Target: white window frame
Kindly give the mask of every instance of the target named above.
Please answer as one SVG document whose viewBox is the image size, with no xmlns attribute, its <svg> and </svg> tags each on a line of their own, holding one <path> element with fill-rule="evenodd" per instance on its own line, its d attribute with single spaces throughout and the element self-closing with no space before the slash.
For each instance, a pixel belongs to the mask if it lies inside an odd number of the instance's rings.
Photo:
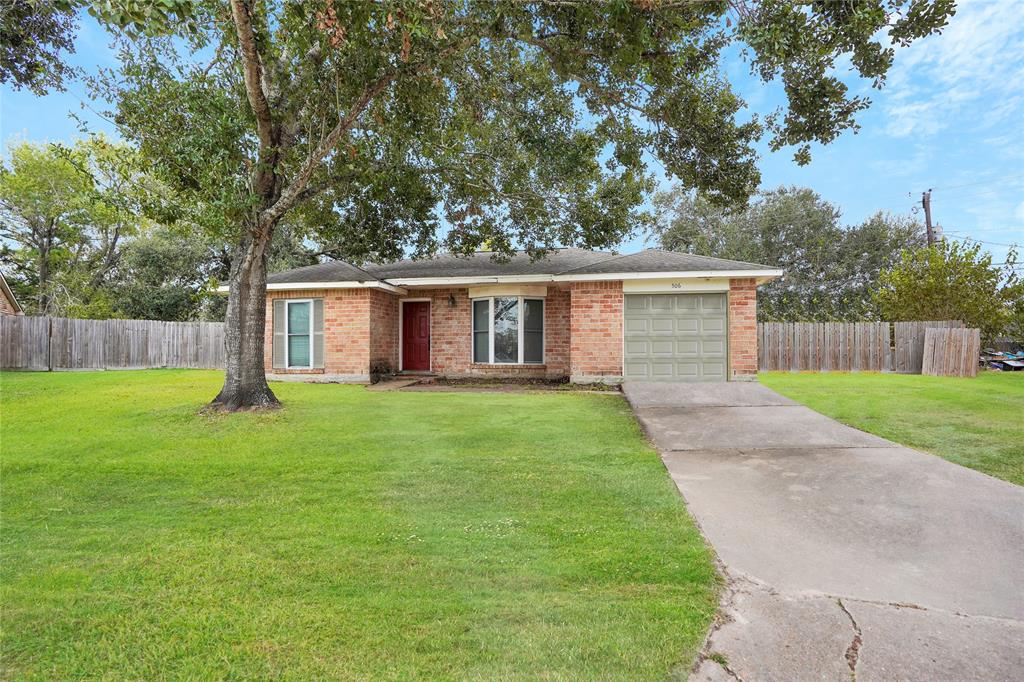
<svg viewBox="0 0 1024 682">
<path fill-rule="evenodd" d="M 484 364 L 503 366 L 546 366 L 546 335 L 547 331 L 546 316 L 546 298 L 539 296 L 528 296 L 497 295 L 471 299 L 470 313 L 471 329 L 470 360 L 472 364 Z M 518 357 L 516 362 L 495 362 L 494 349 L 494 298 L 517 298 L 518 316 L 517 341 Z M 540 362 L 526 362 L 524 358 L 525 349 L 524 345 L 525 333 L 525 304 L 526 300 L 542 302 L 542 356 Z M 475 360 L 474 345 L 476 340 L 473 325 L 475 317 L 473 313 L 474 304 L 478 301 L 488 301 L 488 325 L 487 329 L 488 347 L 488 361 L 484 363 Z"/>
<path fill-rule="evenodd" d="M 315 307 L 313 304 L 313 299 L 287 299 L 285 302 L 285 313 L 284 317 L 285 327 L 285 364 L 287 369 L 313 369 L 314 363 L 314 347 L 313 330 L 315 326 Z M 309 339 L 309 365 L 292 365 L 290 354 L 290 338 L 291 334 L 290 330 L 288 308 L 294 303 L 309 303 L 309 329 L 307 335 Z"/>
</svg>

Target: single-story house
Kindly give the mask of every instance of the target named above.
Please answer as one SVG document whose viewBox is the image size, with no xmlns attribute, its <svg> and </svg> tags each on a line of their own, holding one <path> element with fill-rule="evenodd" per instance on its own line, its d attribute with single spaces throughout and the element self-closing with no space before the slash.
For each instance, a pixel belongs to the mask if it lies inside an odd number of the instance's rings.
<svg viewBox="0 0 1024 682">
<path fill-rule="evenodd" d="M 638 380 L 695 381 L 753 380 L 757 374 L 756 286 L 781 275 L 781 270 L 762 265 L 651 249 L 626 256 L 566 247 L 534 261 L 523 252 L 502 263 L 484 251 L 467 257 L 450 255 L 359 267 L 337 260 L 269 275 L 267 288 L 266 367 L 269 378 L 353 382 L 368 382 L 372 373 L 430 373 L 451 377 L 568 377 L 575 382 Z"/>
<path fill-rule="evenodd" d="M 24 315 L 23 308 L 16 299 L 6 280 L 0 271 L 0 315 Z"/>
</svg>

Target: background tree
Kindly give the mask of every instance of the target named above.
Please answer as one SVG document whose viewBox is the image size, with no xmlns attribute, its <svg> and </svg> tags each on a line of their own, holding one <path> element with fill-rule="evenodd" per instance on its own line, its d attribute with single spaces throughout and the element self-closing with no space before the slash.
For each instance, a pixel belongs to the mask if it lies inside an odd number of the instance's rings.
<svg viewBox="0 0 1024 682">
<path fill-rule="evenodd" d="M 75 249 L 85 242 L 88 203 L 93 191 L 92 178 L 81 170 L 85 163 L 84 155 L 79 149 L 67 154 L 52 146 L 23 143 L 10 147 L 9 162 L 0 167 L 0 236 L 9 243 L 3 245 L 3 258 L 12 269 L 12 285 L 30 312 L 45 314 L 55 312 L 52 306 L 59 287 L 54 281 L 55 274 L 65 269 Z"/>
<path fill-rule="evenodd" d="M 981 328 L 982 339 L 989 340 L 1003 333 L 1011 321 L 1016 306 L 1020 305 L 1020 280 L 1016 273 L 1017 253 L 1012 248 L 1004 265 L 993 265 L 991 254 L 981 251 L 981 244 L 952 241 L 940 241 L 931 247 L 904 252 L 898 264 L 882 274 L 876 298 L 885 318 L 895 320 L 961 320 L 969 327 Z"/>
<path fill-rule="evenodd" d="M 189 219 L 235 244 L 229 285 L 226 377 L 215 404 L 231 409 L 277 404 L 263 373 L 266 265 L 273 234 L 286 216 L 319 242 L 355 260 L 398 256 L 406 245 L 421 255 L 439 247 L 438 226 L 450 225 L 442 245 L 466 253 L 487 241 L 503 255 L 520 245 L 536 255 L 553 245 L 610 246 L 647 220 L 642 203 L 653 184 L 643 152 L 651 152 L 686 188 L 697 188 L 719 203 L 745 200 L 758 182 L 753 144 L 768 132 L 774 146 L 797 145 L 797 160 L 806 161 L 810 141 L 827 142 L 855 124 L 854 116 L 868 101 L 850 96 L 831 68 L 845 54 L 859 73 L 881 86 L 894 54 L 876 39 L 880 30 L 901 45 L 940 29 L 954 10 L 952 0 L 813 4 L 637 1 L 605 3 L 430 0 L 393 0 L 374 3 L 233 1 L 196 3 L 189 28 L 178 36 L 123 43 L 121 71 L 95 80 L 96 92 L 115 104 L 118 127 L 200 214 Z M 737 121 L 743 101 L 732 92 L 720 68 L 722 50 L 742 41 L 754 71 L 766 80 L 781 78 L 790 106 L 766 121 Z"/>
<path fill-rule="evenodd" d="M 108 317 L 113 313 L 110 301 L 101 293 L 117 266 L 125 240 L 152 221 L 145 217 L 150 205 L 161 202 L 165 189 L 145 174 L 137 152 L 123 144 L 113 144 L 100 136 L 77 142 L 72 148 L 23 142 L 10 148 L 10 162 L 0 167 L 0 234 L 7 242 L 0 251 L 0 258 L 12 271 L 12 283 L 36 313 L 85 317 Z"/>
<path fill-rule="evenodd" d="M 224 244 L 209 239 L 202 230 L 192 226 L 178 224 L 171 226 L 158 225 L 127 243 L 114 276 L 103 295 L 115 316 L 130 319 L 149 319 L 174 321 L 201 319 L 219 321 L 224 319 L 227 298 L 215 290 L 229 276 L 231 250 Z M 317 255 L 285 224 L 274 235 L 268 258 L 268 269 L 281 270 L 317 263 Z"/>
<path fill-rule="evenodd" d="M 860 320 L 878 317 L 872 294 L 881 272 L 896 262 L 902 250 L 925 244 L 921 225 L 909 219 L 878 213 L 860 225 L 843 227 L 839 209 L 808 188 L 784 187 L 761 193 L 746 207 L 735 209 L 718 207 L 703 197 L 678 188 L 655 196 L 657 219 L 652 234 L 664 249 L 765 264 L 784 269 L 784 276 L 758 289 L 758 313 L 761 320 L 803 321 Z"/>
</svg>

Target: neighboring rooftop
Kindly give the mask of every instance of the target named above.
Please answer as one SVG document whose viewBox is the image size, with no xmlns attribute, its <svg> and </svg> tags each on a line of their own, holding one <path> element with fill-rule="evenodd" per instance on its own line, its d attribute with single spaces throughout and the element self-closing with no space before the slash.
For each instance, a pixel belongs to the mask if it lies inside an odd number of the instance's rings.
<svg viewBox="0 0 1024 682">
<path fill-rule="evenodd" d="M 521 276 L 534 275 L 541 276 L 643 273 L 749 271 L 777 270 L 772 266 L 673 252 L 651 248 L 634 254 L 618 255 L 608 252 L 564 248 L 550 251 L 542 258 L 533 260 L 527 252 L 518 252 L 507 261 L 495 261 L 491 252 L 479 252 L 466 256 L 444 254 L 420 260 L 406 259 L 384 264 L 369 264 L 361 268 L 339 261 L 304 267 L 270 275 L 267 284 L 315 282 L 374 281 L 400 284 L 402 280 L 433 278 Z"/>
</svg>

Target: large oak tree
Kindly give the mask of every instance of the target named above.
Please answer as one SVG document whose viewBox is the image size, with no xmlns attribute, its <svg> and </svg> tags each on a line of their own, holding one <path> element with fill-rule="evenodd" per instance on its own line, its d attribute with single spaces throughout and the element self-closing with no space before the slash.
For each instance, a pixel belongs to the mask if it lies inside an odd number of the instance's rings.
<svg viewBox="0 0 1024 682">
<path fill-rule="evenodd" d="M 537 254 L 554 245 L 611 246 L 648 219 L 642 205 L 654 185 L 648 165 L 655 162 L 683 185 L 722 203 L 743 202 L 759 184 L 753 145 L 767 134 L 773 147 L 795 146 L 798 161 L 806 161 L 810 142 L 827 143 L 849 127 L 868 101 L 851 95 L 833 70 L 838 58 L 848 56 L 854 70 L 880 87 L 895 55 L 892 47 L 940 30 L 953 11 L 953 0 L 875 0 L 815 3 L 667 0 L 588 2 L 581 0 L 413 0 L 278 2 L 250 0 L 163 3 L 190 21 L 168 21 L 159 37 L 160 16 L 138 17 L 149 4 L 133 1 L 107 3 L 109 19 L 136 31 L 122 44 L 120 69 L 95 79 L 96 92 L 114 104 L 117 125 L 178 191 L 191 220 L 235 243 L 227 310 L 227 368 L 224 387 L 213 402 L 229 410 L 277 404 L 264 378 L 263 361 L 267 248 L 285 216 L 330 252 L 355 259 L 395 257 L 407 248 L 422 255 L 440 247 L 464 253 L 485 243 L 502 254 L 519 245 Z M 782 81 L 789 105 L 765 120 L 742 116 L 743 102 L 723 75 L 724 52 L 739 49 L 759 78 Z"/>
</svg>

